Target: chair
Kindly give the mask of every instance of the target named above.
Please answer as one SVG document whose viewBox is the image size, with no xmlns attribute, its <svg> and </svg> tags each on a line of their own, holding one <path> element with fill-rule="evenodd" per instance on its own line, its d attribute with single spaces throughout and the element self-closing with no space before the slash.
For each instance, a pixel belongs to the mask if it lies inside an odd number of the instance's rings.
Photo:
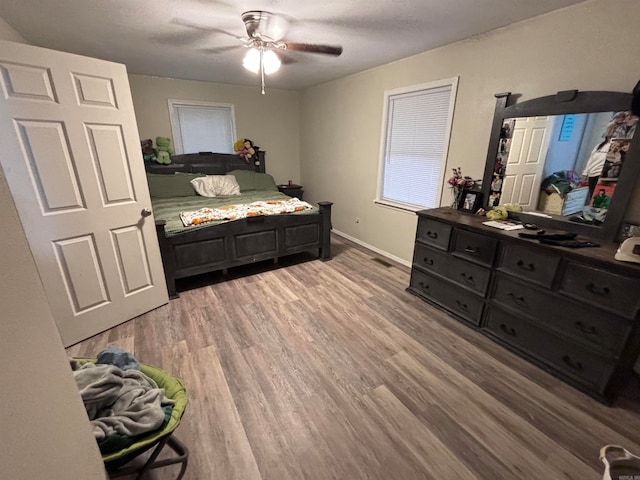
<svg viewBox="0 0 640 480">
<path fill-rule="evenodd" d="M 188 402 L 186 390 L 182 382 L 165 371 L 157 367 L 141 363 L 141 371 L 150 378 L 155 381 L 159 388 L 163 388 L 167 398 L 175 401 L 170 418 L 165 427 L 139 439 L 133 444 L 128 447 L 116 452 L 105 454 L 102 457 L 110 477 L 115 478 L 136 473 L 138 480 L 142 479 L 149 470 L 180 463 L 181 468 L 176 480 L 182 479 L 186 470 L 189 452 L 186 446 L 172 434 L 179 424 Z M 147 460 L 141 465 L 127 465 L 137 457 L 152 448 L 154 448 Z M 166 445 L 174 452 L 175 456 L 158 460 L 159 455 Z M 75 358 L 80 363 L 95 362 L 95 359 L 87 358 Z"/>
</svg>

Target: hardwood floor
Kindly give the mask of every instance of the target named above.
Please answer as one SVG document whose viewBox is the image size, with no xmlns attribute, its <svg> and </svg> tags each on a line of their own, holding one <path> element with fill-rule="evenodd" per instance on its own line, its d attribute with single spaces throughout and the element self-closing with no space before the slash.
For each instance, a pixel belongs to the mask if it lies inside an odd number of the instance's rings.
<svg viewBox="0 0 640 480">
<path fill-rule="evenodd" d="M 112 343 L 133 353 L 141 361 L 159 366 L 185 381 L 191 401 L 176 434 L 191 451 L 185 479 L 285 480 L 290 479 L 434 479 L 499 479 L 540 480 L 601 478 L 603 469 L 597 455 L 604 444 L 614 443 L 640 454 L 640 390 L 635 381 L 613 407 L 606 407 L 533 366 L 407 292 L 409 269 L 378 259 L 375 254 L 334 236 L 332 260 L 324 263 L 304 256 L 282 260 L 279 265 L 250 266 L 183 284 L 180 299 L 68 349 L 69 356 L 92 356 Z M 150 479 L 175 478 L 175 467 L 154 470 Z"/>
</svg>

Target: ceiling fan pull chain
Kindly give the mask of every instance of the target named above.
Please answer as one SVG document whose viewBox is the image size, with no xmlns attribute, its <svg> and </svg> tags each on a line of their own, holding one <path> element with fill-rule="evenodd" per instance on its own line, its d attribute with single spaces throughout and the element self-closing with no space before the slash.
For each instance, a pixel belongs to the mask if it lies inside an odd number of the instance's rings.
<svg viewBox="0 0 640 480">
<path fill-rule="evenodd" d="M 261 83 L 261 94 L 264 95 L 265 93 L 265 83 L 264 76 L 265 78 L 264 67 L 264 63 L 263 58 L 264 52 L 264 48 L 260 48 L 259 53 L 260 51 L 260 63 Z"/>
</svg>

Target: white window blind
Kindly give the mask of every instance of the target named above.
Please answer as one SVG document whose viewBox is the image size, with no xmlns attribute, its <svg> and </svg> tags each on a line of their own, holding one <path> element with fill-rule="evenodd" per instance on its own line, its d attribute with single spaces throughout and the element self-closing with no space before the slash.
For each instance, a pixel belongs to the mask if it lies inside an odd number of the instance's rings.
<svg viewBox="0 0 640 480">
<path fill-rule="evenodd" d="M 190 102 L 169 100 L 169 106 L 171 114 L 171 120 L 176 152 L 181 153 L 213 152 L 218 153 L 233 153 L 233 147 L 235 131 L 235 125 L 233 105 L 198 102 Z"/>
<path fill-rule="evenodd" d="M 385 93 L 386 118 L 383 135 L 384 144 L 381 165 L 381 179 L 378 197 L 379 202 L 410 209 L 439 207 L 442 189 L 457 80 L 458 78 Z"/>
</svg>

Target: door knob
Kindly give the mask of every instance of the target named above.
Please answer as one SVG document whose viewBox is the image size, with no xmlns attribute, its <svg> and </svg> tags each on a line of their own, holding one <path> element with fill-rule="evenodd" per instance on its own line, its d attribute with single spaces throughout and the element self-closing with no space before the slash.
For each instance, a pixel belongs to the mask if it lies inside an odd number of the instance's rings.
<svg viewBox="0 0 640 480">
<path fill-rule="evenodd" d="M 144 208 L 143 210 L 142 208 L 141 214 L 143 217 L 147 217 L 151 215 L 152 213 L 152 211 L 148 208 Z"/>
</svg>

